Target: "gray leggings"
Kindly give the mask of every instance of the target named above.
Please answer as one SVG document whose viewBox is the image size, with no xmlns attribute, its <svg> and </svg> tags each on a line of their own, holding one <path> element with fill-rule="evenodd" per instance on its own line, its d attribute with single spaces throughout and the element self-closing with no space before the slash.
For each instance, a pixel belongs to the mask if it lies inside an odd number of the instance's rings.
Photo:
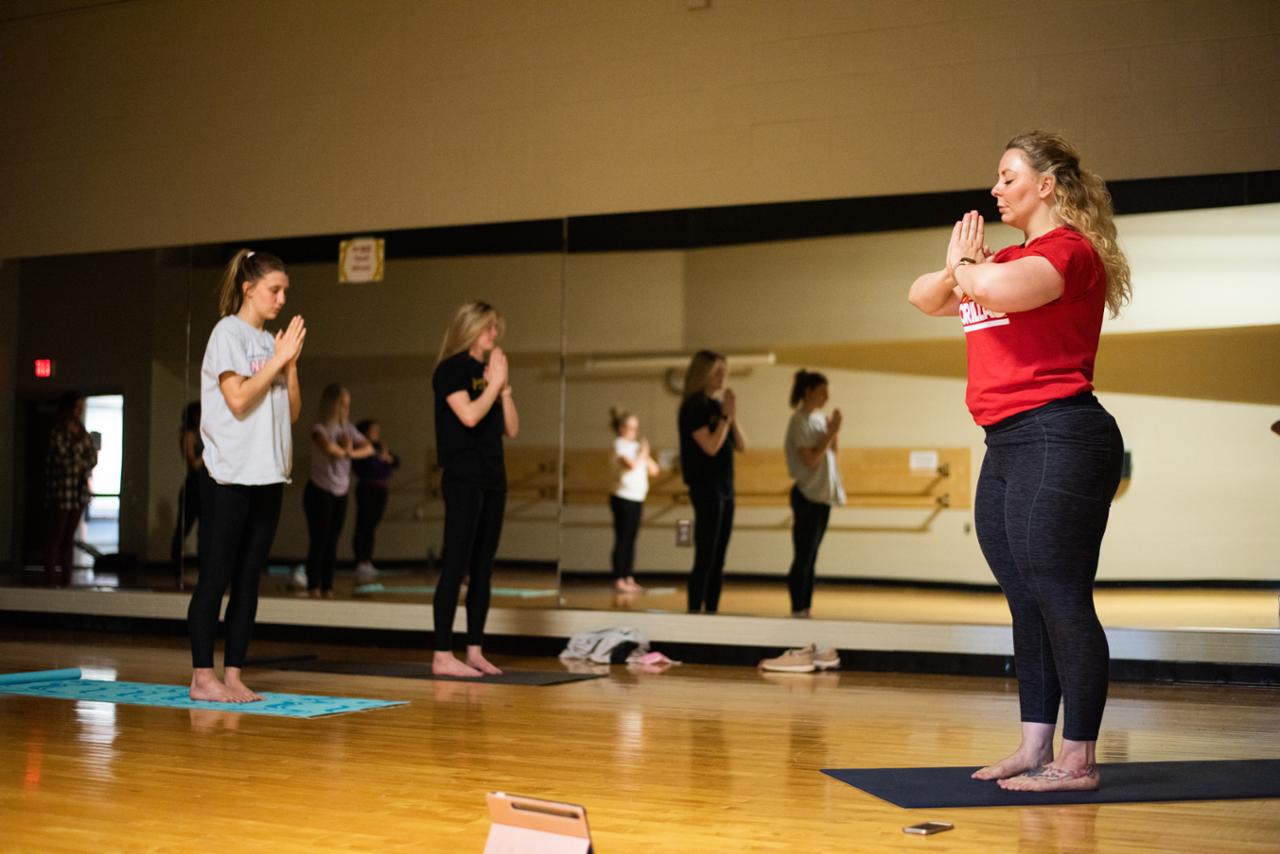
<svg viewBox="0 0 1280 854">
<path fill-rule="evenodd" d="M 1118 486 L 1123 463 L 1123 441 L 1116 423 L 1091 393 L 1058 400 L 987 427 L 987 453 L 982 465 L 975 505 L 975 520 L 981 549 L 1007 599 L 1011 614 L 1022 722 L 1056 724 L 1060 702 L 1065 706 L 1064 738 L 1081 741 L 1096 741 L 1106 701 L 1109 677 L 1109 648 L 1093 603 L 1093 586 L 1111 501 Z"/>
</svg>

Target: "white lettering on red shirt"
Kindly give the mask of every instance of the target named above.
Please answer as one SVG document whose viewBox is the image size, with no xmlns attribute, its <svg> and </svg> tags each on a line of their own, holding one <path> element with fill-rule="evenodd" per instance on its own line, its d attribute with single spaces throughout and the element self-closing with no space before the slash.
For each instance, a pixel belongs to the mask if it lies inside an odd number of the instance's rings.
<svg viewBox="0 0 1280 854">
<path fill-rule="evenodd" d="M 994 312 L 973 301 L 970 297 L 964 296 L 961 301 L 959 308 L 963 329 L 966 334 L 979 330 L 1007 325 L 1011 322 L 1005 312 Z"/>
</svg>

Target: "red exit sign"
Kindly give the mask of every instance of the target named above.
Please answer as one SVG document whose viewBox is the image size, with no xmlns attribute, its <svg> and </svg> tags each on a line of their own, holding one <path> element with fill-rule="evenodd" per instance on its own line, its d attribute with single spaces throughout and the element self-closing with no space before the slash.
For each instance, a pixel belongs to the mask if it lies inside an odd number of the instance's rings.
<svg viewBox="0 0 1280 854">
<path fill-rule="evenodd" d="M 55 362 L 51 359 L 44 358 L 42 359 L 35 359 L 33 368 L 35 377 L 39 379 L 46 379 L 54 377 L 55 367 Z"/>
</svg>

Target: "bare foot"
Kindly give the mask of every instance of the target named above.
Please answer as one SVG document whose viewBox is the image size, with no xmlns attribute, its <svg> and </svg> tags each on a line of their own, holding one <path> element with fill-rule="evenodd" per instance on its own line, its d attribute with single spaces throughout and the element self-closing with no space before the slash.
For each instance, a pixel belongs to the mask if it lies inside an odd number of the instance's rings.
<svg viewBox="0 0 1280 854">
<path fill-rule="evenodd" d="M 320 591 L 316 588 L 312 588 L 307 591 L 308 597 L 314 599 L 318 599 L 321 595 Z"/>
<path fill-rule="evenodd" d="M 998 785 L 1005 790 L 1014 791 L 1039 792 L 1068 791 L 1091 791 L 1100 787 L 1100 775 L 1096 765 L 1088 765 L 1078 769 L 1068 769 L 1049 764 L 1036 767 L 1016 776 L 999 780 Z"/>
<path fill-rule="evenodd" d="M 1041 766 L 1045 766 L 1054 759 L 1051 750 L 1040 753 L 1027 753 L 1020 750 L 997 762 L 982 768 L 972 774 L 970 778 L 978 780 L 1001 780 L 1019 775 Z"/>
<path fill-rule="evenodd" d="M 194 671 L 189 692 L 189 698 L 197 701 L 220 702 L 233 702 L 231 693 L 224 684 L 213 675 L 212 669 L 199 669 Z"/>
<path fill-rule="evenodd" d="M 469 647 L 466 660 L 467 664 L 486 675 L 501 675 L 503 671 L 488 661 L 483 655 L 480 647 Z"/>
<path fill-rule="evenodd" d="M 230 695 L 230 699 L 226 702 L 245 703 L 262 701 L 264 698 L 244 685 L 238 678 L 227 677 L 225 681 L 225 686 Z"/>
<path fill-rule="evenodd" d="M 483 675 L 479 670 L 469 666 L 456 658 L 451 652 L 436 652 L 433 657 L 432 666 L 432 674 L 438 676 L 450 676 L 468 678 L 477 678 Z"/>
<path fill-rule="evenodd" d="M 242 668 L 233 666 L 226 666 L 224 669 L 223 682 L 232 697 L 231 702 L 252 702 L 263 701 L 262 697 L 247 687 L 242 680 Z"/>
<path fill-rule="evenodd" d="M 325 599 L 331 600 L 335 598 L 335 594 L 333 589 L 323 591 L 322 597 Z"/>
</svg>

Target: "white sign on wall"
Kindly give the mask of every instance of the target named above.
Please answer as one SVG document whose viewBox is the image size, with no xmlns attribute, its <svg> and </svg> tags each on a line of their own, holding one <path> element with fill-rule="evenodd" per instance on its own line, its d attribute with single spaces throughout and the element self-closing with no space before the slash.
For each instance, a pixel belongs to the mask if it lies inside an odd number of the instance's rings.
<svg viewBox="0 0 1280 854">
<path fill-rule="evenodd" d="M 911 472 L 936 472 L 939 464 L 939 458 L 937 450 L 912 450 L 909 454 L 909 468 Z"/>
<path fill-rule="evenodd" d="M 383 238 L 362 237 L 340 241 L 339 283 L 362 283 L 382 281 L 384 274 L 385 242 Z"/>
</svg>

